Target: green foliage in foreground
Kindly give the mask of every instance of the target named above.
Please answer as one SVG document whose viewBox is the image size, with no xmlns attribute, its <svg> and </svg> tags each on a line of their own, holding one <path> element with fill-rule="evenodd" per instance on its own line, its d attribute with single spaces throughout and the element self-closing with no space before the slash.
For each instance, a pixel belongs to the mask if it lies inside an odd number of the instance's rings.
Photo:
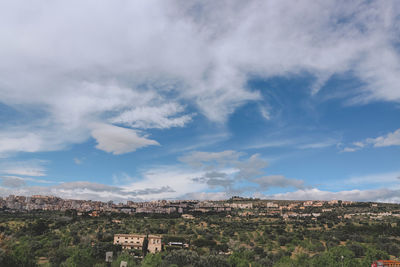
<svg viewBox="0 0 400 267">
<path fill-rule="evenodd" d="M 386 221 L 371 221 L 360 218 L 354 221 L 323 218 L 318 221 L 308 219 L 285 221 L 275 218 L 227 217 L 223 214 L 205 215 L 197 215 L 195 220 L 187 220 L 174 216 L 155 217 L 131 216 L 116 214 L 94 218 L 83 216 L 74 216 L 68 213 L 33 212 L 25 214 L 13 214 L 3 213 L 0 217 L 0 266 L 17 267 L 43 266 L 48 267 L 60 266 L 65 267 L 108 266 L 105 262 L 105 253 L 110 250 L 115 254 L 111 267 L 119 267 L 121 261 L 126 261 L 129 266 L 161 267 L 182 266 L 194 267 L 209 266 L 233 267 L 284 266 L 298 267 L 307 266 L 342 266 L 354 267 L 369 266 L 374 260 L 400 257 L 400 220 L 388 217 Z M 172 242 L 190 243 L 190 249 L 182 249 L 178 247 L 170 247 L 160 254 L 147 254 L 143 259 L 122 251 L 120 246 L 113 246 L 113 236 L 117 233 L 148 233 L 163 234 L 165 243 Z M 111 219 L 119 219 L 123 223 L 114 223 Z M 143 251 L 138 251 L 136 256 L 144 255 Z"/>
</svg>

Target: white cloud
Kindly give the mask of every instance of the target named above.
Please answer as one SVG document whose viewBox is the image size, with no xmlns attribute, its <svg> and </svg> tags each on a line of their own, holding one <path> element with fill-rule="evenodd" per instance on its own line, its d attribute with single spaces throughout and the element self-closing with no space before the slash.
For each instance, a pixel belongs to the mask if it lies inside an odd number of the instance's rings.
<svg viewBox="0 0 400 267">
<path fill-rule="evenodd" d="M 382 136 L 372 139 L 367 139 L 367 142 L 373 144 L 374 147 L 379 147 L 396 146 L 400 146 L 400 129 L 398 129 L 392 133 L 388 133 L 387 135 Z"/>
<path fill-rule="evenodd" d="M 21 135 L 17 133 L 15 137 L 9 136 L 9 133 L 1 133 L 2 137 L 0 140 L 0 152 L 18 152 L 22 151 L 27 152 L 36 152 L 41 150 L 43 141 L 40 136 L 34 133 L 28 133 L 25 135 L 21 136 Z"/>
<path fill-rule="evenodd" d="M 2 36 L 0 47 L 0 102 L 20 110 L 35 110 L 38 115 L 31 120 L 24 120 L 25 114 L 16 116 L 14 130 L 6 125 L 0 132 L 0 153 L 48 151 L 62 149 L 71 144 L 83 142 L 90 137 L 90 122 L 99 121 L 105 123 L 111 120 L 138 128 L 158 128 L 181 127 L 188 123 L 192 115 L 183 110 L 176 113 L 169 103 L 173 103 L 178 110 L 186 105 L 194 106 L 211 121 L 222 122 L 240 105 L 261 98 L 260 92 L 247 89 L 247 78 L 257 76 L 265 78 L 309 73 L 317 78 L 310 91 L 315 95 L 331 75 L 351 72 L 365 84 L 356 94 L 358 103 L 379 100 L 400 102 L 399 54 L 396 49 L 399 33 L 399 5 L 397 1 L 297 1 L 205 1 L 168 1 L 122 2 L 73 1 L 36 4 L 17 0 L 0 2 L 0 32 Z"/>
<path fill-rule="evenodd" d="M 165 167 L 161 167 L 159 168 L 155 168 L 150 171 L 143 172 L 141 179 L 124 186 L 124 191 L 139 190 L 145 190 L 146 188 L 161 187 L 168 187 L 172 189 L 171 191 L 160 192 L 156 192 L 151 194 L 141 195 L 137 196 L 147 200 L 158 199 L 173 199 L 178 198 L 184 195 L 189 192 L 201 192 L 207 190 L 207 185 L 200 182 L 193 181 L 193 178 L 200 177 L 202 173 L 197 171 L 181 169 L 177 168 Z"/>
<path fill-rule="evenodd" d="M 362 148 L 366 145 L 362 142 L 354 142 L 353 145 L 360 148 Z"/>
<path fill-rule="evenodd" d="M 285 140 L 275 140 L 264 142 L 250 144 L 244 147 L 244 149 L 258 149 L 276 147 L 283 147 L 293 145 L 297 143 L 297 140 L 291 140 L 287 139 Z"/>
<path fill-rule="evenodd" d="M 139 107 L 129 110 L 123 112 L 116 117 L 111 119 L 111 122 L 116 123 L 124 124 L 136 128 L 140 128 L 144 129 L 153 128 L 167 129 L 173 127 L 182 127 L 191 120 L 191 115 L 186 115 L 178 116 L 176 115 L 184 111 L 184 107 L 179 105 L 176 103 L 167 103 L 160 106 L 148 107 Z"/>
<path fill-rule="evenodd" d="M 190 140 L 190 144 L 179 147 L 175 147 L 175 145 L 172 149 L 168 150 L 173 153 L 180 152 L 191 151 L 196 150 L 200 148 L 206 147 L 210 147 L 212 145 L 226 140 L 229 139 L 230 135 L 228 132 L 224 131 L 223 132 L 219 132 L 215 133 L 202 135 L 198 137 L 199 136 L 197 136 Z"/>
<path fill-rule="evenodd" d="M 352 144 L 353 146 L 343 148 L 342 152 L 354 152 L 362 149 L 369 146 L 378 147 L 400 146 L 400 129 L 398 129 L 394 131 L 394 132 L 374 138 L 368 138 L 363 141 L 359 141 Z"/>
<path fill-rule="evenodd" d="M 46 176 L 46 170 L 44 166 L 43 165 L 47 163 L 46 161 L 42 160 L 29 160 L 27 161 L 23 161 L 7 162 L 7 161 L 0 164 L 0 173 L 16 175 L 25 176 Z"/>
<path fill-rule="evenodd" d="M 97 144 L 96 148 L 116 155 L 125 153 L 132 152 L 139 148 L 151 145 L 160 145 L 157 141 L 138 136 L 137 132 L 134 130 L 117 126 L 104 124 L 96 124 L 92 131 L 92 135 L 96 140 L 98 144 Z"/>
<path fill-rule="evenodd" d="M 269 121 L 270 119 L 271 121 L 271 115 L 269 111 L 266 107 L 260 107 L 260 111 L 263 118 Z"/>
<path fill-rule="evenodd" d="M 342 152 L 354 152 L 358 150 L 359 150 L 359 148 L 351 147 L 346 147 L 342 149 Z"/>
<path fill-rule="evenodd" d="M 73 160 L 75 164 L 80 165 L 83 163 L 83 160 L 78 158 L 74 158 Z"/>
<path fill-rule="evenodd" d="M 250 144 L 245 146 L 244 149 L 261 149 L 265 148 L 284 147 L 290 147 L 300 149 L 318 149 L 325 148 L 337 145 L 337 139 L 331 138 L 312 137 L 306 136 L 308 137 L 300 137 L 289 139 L 276 139 L 273 137 L 271 141 L 255 143 Z"/>
<path fill-rule="evenodd" d="M 335 140 L 327 140 L 325 141 L 313 143 L 303 144 L 298 146 L 298 148 L 303 149 L 317 149 L 329 147 L 333 146 L 337 144 L 337 141 Z"/>
</svg>

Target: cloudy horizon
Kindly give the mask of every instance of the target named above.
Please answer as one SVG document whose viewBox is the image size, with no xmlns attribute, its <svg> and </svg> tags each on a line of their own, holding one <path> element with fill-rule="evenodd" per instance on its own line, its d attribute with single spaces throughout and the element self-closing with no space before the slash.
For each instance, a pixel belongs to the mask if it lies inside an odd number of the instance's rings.
<svg viewBox="0 0 400 267">
<path fill-rule="evenodd" d="M 68 198 L 118 201 L 191 198 L 204 199 L 221 199 L 236 195 L 273 199 L 304 199 L 400 202 L 400 3 L 396 1 L 258 1 L 210 1 L 152 0 L 143 2 L 61 1 L 28 3 L 17 0 L 0 4 L 0 196 L 11 194 L 48 194 Z"/>
</svg>

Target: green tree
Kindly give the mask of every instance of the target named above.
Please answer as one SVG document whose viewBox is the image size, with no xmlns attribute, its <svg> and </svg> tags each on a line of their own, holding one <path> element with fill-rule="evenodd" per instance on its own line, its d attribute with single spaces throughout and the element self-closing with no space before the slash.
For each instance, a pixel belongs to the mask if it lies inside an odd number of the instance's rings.
<svg viewBox="0 0 400 267">
<path fill-rule="evenodd" d="M 147 235 L 144 239 L 142 248 L 143 256 L 145 257 L 147 254 L 148 250 L 148 246 L 149 240 L 148 242 L 148 238 Z"/>
<path fill-rule="evenodd" d="M 66 261 L 61 264 L 62 267 L 90 267 L 94 265 L 95 261 L 93 257 L 91 255 L 89 250 L 87 249 L 77 248 L 72 251 L 72 254 L 68 257 Z"/>
<path fill-rule="evenodd" d="M 165 256 L 163 260 L 163 264 L 167 264 L 165 265 L 168 266 L 172 264 L 176 264 L 178 266 L 190 266 L 196 264 L 199 260 L 199 256 L 196 252 L 187 250 L 174 250 L 165 255 Z"/>
<path fill-rule="evenodd" d="M 156 267 L 161 266 L 162 262 L 162 259 L 160 254 L 154 254 L 148 253 L 144 258 L 141 265 L 143 267 Z"/>
</svg>

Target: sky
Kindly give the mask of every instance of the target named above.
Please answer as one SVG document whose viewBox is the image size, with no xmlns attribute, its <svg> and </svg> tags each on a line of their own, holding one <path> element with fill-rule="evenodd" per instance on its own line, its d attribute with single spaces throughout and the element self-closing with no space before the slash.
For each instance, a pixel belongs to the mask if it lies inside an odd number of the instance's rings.
<svg viewBox="0 0 400 267">
<path fill-rule="evenodd" d="M 144 1 L 25 1 L 0 1 L 0 196 L 43 194 L 75 199 L 126 201 L 144 201 L 160 199 L 225 199 L 235 195 L 266 199 L 307 199 L 400 202 L 400 1 L 287 1 L 283 0 L 217 1 L 150 0 Z"/>
</svg>

